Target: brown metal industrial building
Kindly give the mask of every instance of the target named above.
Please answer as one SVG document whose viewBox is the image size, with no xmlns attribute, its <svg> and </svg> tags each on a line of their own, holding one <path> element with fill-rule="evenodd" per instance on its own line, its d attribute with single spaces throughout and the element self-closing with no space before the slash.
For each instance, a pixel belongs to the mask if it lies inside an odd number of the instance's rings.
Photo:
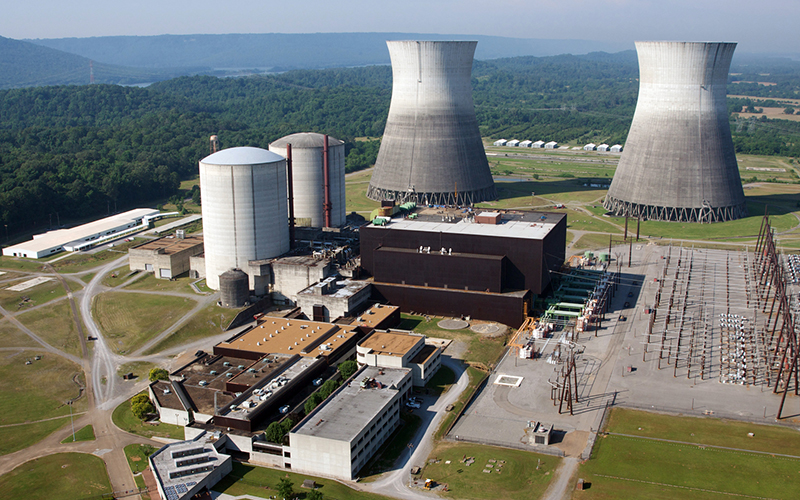
<svg viewBox="0 0 800 500">
<path fill-rule="evenodd" d="M 399 306 L 405 311 L 452 316 L 470 316 L 477 319 L 496 321 L 515 327 L 523 322 L 536 295 L 542 294 L 550 285 L 552 272 L 560 268 L 565 259 L 566 215 L 559 213 L 525 212 L 498 213 L 494 212 L 467 218 L 438 215 L 420 215 L 415 219 L 393 220 L 385 226 L 366 226 L 361 229 L 362 268 L 374 278 L 373 284 L 378 298 Z"/>
</svg>

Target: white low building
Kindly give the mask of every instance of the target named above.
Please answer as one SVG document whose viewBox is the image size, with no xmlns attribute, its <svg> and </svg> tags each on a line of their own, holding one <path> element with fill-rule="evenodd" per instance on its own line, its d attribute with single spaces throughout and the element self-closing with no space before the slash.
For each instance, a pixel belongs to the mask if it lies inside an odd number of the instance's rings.
<svg viewBox="0 0 800 500">
<path fill-rule="evenodd" d="M 504 139 L 499 139 L 492 144 L 495 146 L 504 146 L 506 145 L 508 141 Z"/>
<path fill-rule="evenodd" d="M 545 142 L 543 141 L 536 141 L 530 146 L 533 148 L 543 148 L 545 144 Z"/>
<path fill-rule="evenodd" d="M 427 344 L 425 336 L 409 332 L 385 331 L 375 331 L 359 343 L 356 349 L 358 363 L 364 365 L 395 368 L 411 368 L 413 376 L 413 386 L 424 386 L 441 366 L 441 348 L 431 344 Z"/>
<path fill-rule="evenodd" d="M 583 147 L 583 150 L 588 151 L 595 151 L 597 148 L 596 144 L 590 143 Z"/>
<path fill-rule="evenodd" d="M 621 153 L 623 148 L 623 146 L 619 144 L 616 144 L 612 146 L 611 145 L 610 152 Z"/>
<path fill-rule="evenodd" d="M 530 148 L 532 144 L 532 141 L 528 140 L 526 140 L 519 143 L 519 147 L 521 147 Z"/>
<path fill-rule="evenodd" d="M 173 443 L 164 446 L 147 459 L 157 484 L 159 496 L 165 500 L 179 500 L 190 499 L 195 495 L 209 490 L 232 470 L 232 460 L 230 456 L 219 451 L 223 449 L 227 436 L 218 440 L 210 434 L 203 432 L 192 440 Z"/>
<path fill-rule="evenodd" d="M 597 147 L 597 151 L 607 152 L 609 150 L 609 146 L 606 144 L 602 144 L 598 146 Z"/>
<path fill-rule="evenodd" d="M 412 385 L 411 368 L 382 368 L 367 366 L 360 370 L 346 383 L 304 418 L 289 434 L 291 471 L 351 480 L 400 425 L 400 409 L 410 393 Z"/>
<path fill-rule="evenodd" d="M 144 230 L 148 225 L 150 220 L 159 214 L 159 210 L 140 208 L 67 229 L 60 229 L 33 236 L 32 240 L 7 247 L 3 249 L 3 255 L 37 259 L 49 256 L 62 251 L 78 251 L 86 249 L 96 244 L 113 239 L 119 235 L 138 227 Z"/>
<path fill-rule="evenodd" d="M 512 147 L 518 147 L 520 141 L 515 139 L 511 139 L 513 140 L 508 141 L 506 145 Z"/>
<path fill-rule="evenodd" d="M 553 141 L 546 143 L 544 146 L 545 149 L 558 149 L 558 144 L 556 141 Z"/>
</svg>

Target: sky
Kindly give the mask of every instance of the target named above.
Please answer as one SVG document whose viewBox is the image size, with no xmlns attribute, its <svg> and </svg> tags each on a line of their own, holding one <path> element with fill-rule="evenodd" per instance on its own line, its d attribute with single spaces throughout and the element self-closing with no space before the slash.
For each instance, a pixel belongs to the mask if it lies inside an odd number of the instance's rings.
<svg viewBox="0 0 800 500">
<path fill-rule="evenodd" d="M 739 41 L 738 51 L 744 52 L 800 53 L 800 0 L 449 0 L 340 0 L 336 2 L 317 0 L 234 0 L 228 1 L 190 0 L 139 0 L 135 2 L 120 2 L 105 0 L 18 0 L 5 3 L 0 21 L 0 36 L 17 39 L 78 37 L 125 35 L 259 33 L 365 32 L 392 32 L 487 35 L 542 39 L 578 39 L 628 43 L 638 40 Z"/>
</svg>

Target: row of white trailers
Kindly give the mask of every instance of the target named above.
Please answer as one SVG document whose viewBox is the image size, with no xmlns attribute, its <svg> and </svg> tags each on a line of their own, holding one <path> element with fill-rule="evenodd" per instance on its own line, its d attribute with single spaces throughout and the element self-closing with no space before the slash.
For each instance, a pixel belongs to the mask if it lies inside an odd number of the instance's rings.
<svg viewBox="0 0 800 500">
<path fill-rule="evenodd" d="M 510 140 L 500 139 L 493 143 L 494 146 L 523 147 L 531 148 L 558 149 L 560 145 L 555 141 L 548 142 L 540 141 L 533 142 L 529 140 L 521 141 L 514 139 Z M 586 151 L 591 151 L 614 152 L 618 153 L 622 152 L 623 146 L 619 144 L 612 145 L 604 144 L 596 145 L 591 143 L 584 146 L 582 149 Z"/>
</svg>

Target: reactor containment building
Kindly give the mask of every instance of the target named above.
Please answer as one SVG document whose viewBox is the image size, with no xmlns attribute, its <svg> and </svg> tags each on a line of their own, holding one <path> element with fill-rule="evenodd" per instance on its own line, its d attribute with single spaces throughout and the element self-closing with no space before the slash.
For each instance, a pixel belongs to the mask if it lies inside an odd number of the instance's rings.
<svg viewBox="0 0 800 500">
<path fill-rule="evenodd" d="M 626 145 L 604 203 L 606 209 L 619 216 L 639 217 L 649 220 L 690 222 L 718 222 L 738 219 L 748 215 L 729 125 L 726 98 L 727 77 L 736 43 L 636 42 L 640 71 L 640 84 L 638 100 Z"/>
<path fill-rule="evenodd" d="M 205 267 L 207 284 L 211 289 L 220 290 L 220 275 L 237 268 L 249 276 L 249 288 L 257 295 L 265 295 L 269 284 L 269 275 L 252 270 L 260 268 L 258 262 L 278 256 L 290 250 L 287 200 L 286 161 L 284 157 L 264 149 L 251 147 L 236 147 L 218 151 L 201 160 L 199 165 L 204 237 Z"/>
<path fill-rule="evenodd" d="M 387 41 L 393 71 L 393 86 L 390 108 L 382 141 L 367 195 L 372 200 L 395 200 L 399 203 L 411 201 L 422 204 L 451 205 L 466 205 L 496 198 L 496 193 L 479 130 L 475 113 L 470 80 L 476 41 Z"/>
</svg>

